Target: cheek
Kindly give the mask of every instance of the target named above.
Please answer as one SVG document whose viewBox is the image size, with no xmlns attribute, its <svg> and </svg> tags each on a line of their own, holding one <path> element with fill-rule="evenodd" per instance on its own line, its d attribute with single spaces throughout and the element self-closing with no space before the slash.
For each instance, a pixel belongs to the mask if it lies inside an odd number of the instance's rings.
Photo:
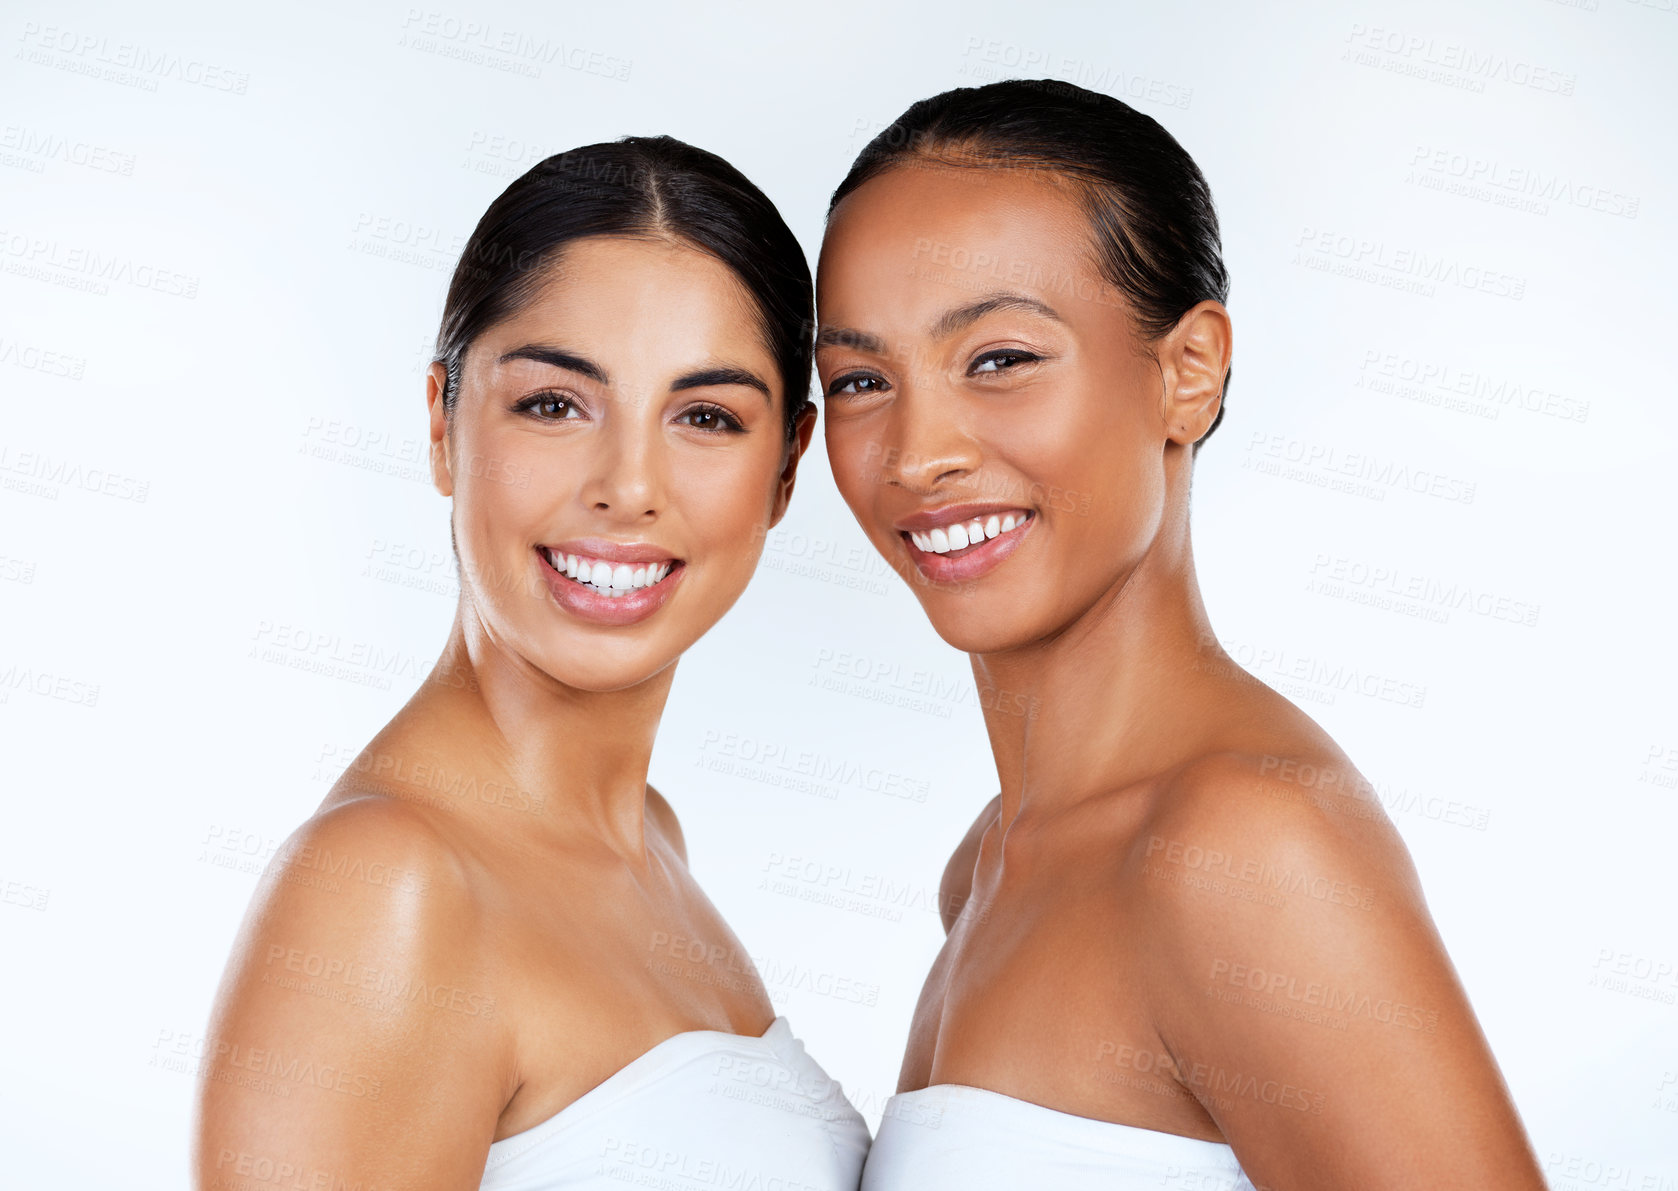
<svg viewBox="0 0 1678 1191">
<path fill-rule="evenodd" d="M 858 425 L 829 421 L 825 430 L 825 443 L 831 472 L 842 497 L 855 514 L 861 515 L 866 509 L 875 490 L 882 461 L 881 451 L 876 441 Z"/>
<path fill-rule="evenodd" d="M 465 484 L 456 484 L 454 519 L 454 539 L 460 558 L 462 582 L 475 590 L 478 599 L 504 608 L 530 585 L 535 573 L 528 565 L 526 527 L 530 523 L 529 492 L 473 478 Z"/>
<path fill-rule="evenodd" d="M 1021 404 L 995 420 L 990 438 L 1000 452 L 1036 480 L 1076 494 L 1077 498 L 1095 503 L 1148 481 L 1164 442 L 1158 417 L 1149 418 L 1147 395 L 1130 384 L 1086 382 L 1059 390 L 1045 400 Z"/>
<path fill-rule="evenodd" d="M 749 574 L 762 547 L 772 506 L 779 453 L 765 450 L 722 450 L 709 455 L 671 461 L 671 508 L 696 552 L 717 571 L 731 571 L 737 567 Z"/>
<path fill-rule="evenodd" d="M 467 434 L 456 439 L 453 461 L 456 540 L 464 560 L 477 562 L 484 573 L 501 573 L 510 565 L 519 566 L 526 549 L 540 540 L 550 521 L 544 514 L 563 503 L 564 468 L 554 466 L 553 451 L 541 451 L 538 445 L 520 436 Z"/>
</svg>

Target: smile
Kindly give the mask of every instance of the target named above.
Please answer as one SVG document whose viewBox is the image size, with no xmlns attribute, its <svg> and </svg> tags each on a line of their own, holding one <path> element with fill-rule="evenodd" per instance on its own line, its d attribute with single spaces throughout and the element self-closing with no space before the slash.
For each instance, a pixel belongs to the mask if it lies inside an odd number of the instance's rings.
<svg viewBox="0 0 1678 1191">
<path fill-rule="evenodd" d="M 637 590 L 657 585 L 666 578 L 677 563 L 675 558 L 653 563 L 616 563 L 583 555 L 564 553 L 542 546 L 539 550 L 551 568 L 572 581 L 610 598 L 622 598 Z"/>
<path fill-rule="evenodd" d="M 1027 510 L 1016 510 L 999 515 L 994 513 L 986 517 L 976 517 L 966 522 L 957 522 L 923 531 L 905 531 L 906 535 L 917 548 L 925 552 L 938 555 L 956 554 L 1022 528 L 1032 516 Z"/>
<path fill-rule="evenodd" d="M 935 583 L 963 583 L 977 580 L 997 567 L 1018 548 L 1039 519 L 1033 509 L 992 505 L 963 504 L 916 514 L 895 526 L 908 547 L 910 559 L 921 575 Z"/>
</svg>

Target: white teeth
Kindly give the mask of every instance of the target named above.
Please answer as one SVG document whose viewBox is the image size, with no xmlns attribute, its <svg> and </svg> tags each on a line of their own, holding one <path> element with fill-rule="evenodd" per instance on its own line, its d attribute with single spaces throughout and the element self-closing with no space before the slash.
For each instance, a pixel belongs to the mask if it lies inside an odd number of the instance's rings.
<svg viewBox="0 0 1678 1191">
<path fill-rule="evenodd" d="M 1024 513 L 1018 516 L 1011 513 L 999 516 L 993 514 L 987 519 L 977 518 L 965 525 L 958 523 L 933 529 L 925 533 L 910 531 L 908 536 L 915 546 L 926 552 L 943 554 L 977 544 L 1024 525 L 1028 518 Z"/>
<path fill-rule="evenodd" d="M 614 597 L 623 596 L 634 590 L 656 584 L 668 575 L 673 566 L 673 562 L 634 565 L 610 562 L 581 556 L 561 553 L 544 548 L 544 553 L 555 570 L 580 583 L 589 585 L 602 594 Z"/>
</svg>

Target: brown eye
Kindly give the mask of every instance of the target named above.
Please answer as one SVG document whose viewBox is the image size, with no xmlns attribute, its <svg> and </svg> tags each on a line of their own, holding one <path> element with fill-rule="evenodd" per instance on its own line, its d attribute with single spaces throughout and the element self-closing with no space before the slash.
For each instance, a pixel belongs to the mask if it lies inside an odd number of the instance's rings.
<svg viewBox="0 0 1678 1191">
<path fill-rule="evenodd" d="M 558 421 L 563 420 L 574 420 L 581 417 L 581 412 L 577 406 L 574 399 L 567 395 L 555 392 L 544 392 L 527 397 L 515 407 L 518 411 L 526 413 L 540 420 Z"/>
<path fill-rule="evenodd" d="M 827 389 L 824 396 L 829 397 L 884 391 L 888 386 L 882 377 L 866 373 L 850 373 L 837 378 Z"/>
<path fill-rule="evenodd" d="M 703 405 L 691 408 L 678 415 L 678 420 L 700 430 L 715 433 L 743 431 L 743 425 L 728 411 L 720 406 L 710 405 Z"/>
</svg>

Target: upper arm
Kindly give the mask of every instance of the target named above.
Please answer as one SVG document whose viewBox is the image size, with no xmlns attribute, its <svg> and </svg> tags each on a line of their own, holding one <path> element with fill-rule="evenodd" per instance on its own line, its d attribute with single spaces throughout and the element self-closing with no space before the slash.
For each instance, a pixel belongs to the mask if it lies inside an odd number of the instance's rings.
<svg viewBox="0 0 1678 1191">
<path fill-rule="evenodd" d="M 203 1055 L 194 1147 L 197 1184 L 216 1185 L 249 1168 L 292 1169 L 301 1183 L 476 1189 L 500 1113 L 512 1091 L 511 1055 L 479 942 L 483 935 L 467 880 L 449 844 L 411 808 L 381 799 L 360 799 L 315 817 L 289 839 L 263 876 L 225 970 Z"/>
<path fill-rule="evenodd" d="M 986 805 L 957 846 L 946 866 L 940 885 L 939 906 L 944 930 L 948 933 L 971 893 L 972 877 L 982 838 L 990 823 L 995 820 L 1000 808 L 1001 798 L 1000 793 Z"/>
<path fill-rule="evenodd" d="M 1149 986 L 1154 1017 L 1179 1079 L 1213 1117 L 1255 1183 L 1286 1188 L 1543 1187 L 1534 1155 L 1480 1027 L 1428 913 L 1408 855 L 1388 824 L 1252 797 L 1251 769 L 1239 787 L 1195 791 L 1182 800 L 1191 809 L 1148 839 L 1150 871 L 1140 878 L 1150 901 Z"/>
<path fill-rule="evenodd" d="M 675 812 L 666 799 L 649 784 L 646 788 L 646 817 L 657 825 L 678 855 L 685 863 L 688 859 L 685 844 L 685 839 Z"/>
</svg>

